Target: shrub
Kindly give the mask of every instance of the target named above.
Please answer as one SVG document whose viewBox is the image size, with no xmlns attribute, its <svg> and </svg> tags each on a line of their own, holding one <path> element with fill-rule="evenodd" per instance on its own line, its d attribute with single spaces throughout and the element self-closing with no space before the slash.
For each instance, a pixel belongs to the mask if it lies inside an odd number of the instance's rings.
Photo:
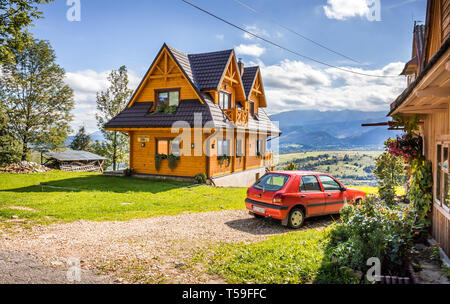
<svg viewBox="0 0 450 304">
<path fill-rule="evenodd" d="M 356 206 L 347 205 L 341 211 L 342 224 L 336 226 L 332 231 L 330 245 L 328 251 L 330 259 L 336 268 L 340 269 L 347 268 L 352 271 L 356 271 L 362 274 L 366 273 L 369 266 L 366 265 L 367 260 L 372 257 L 377 257 L 381 260 L 382 273 L 386 275 L 399 275 L 403 276 L 407 274 L 407 265 L 413 245 L 412 238 L 414 231 L 414 226 L 417 216 L 415 212 L 406 207 L 400 210 L 392 209 L 373 198 L 369 197 L 363 204 Z"/>
<path fill-rule="evenodd" d="M 124 170 L 124 175 L 128 177 L 133 175 L 134 173 L 134 171 L 132 169 L 128 168 Z"/>
<path fill-rule="evenodd" d="M 389 205 L 393 205 L 395 196 L 395 187 L 400 186 L 405 183 L 406 175 L 405 166 L 400 158 L 391 154 L 387 152 L 383 152 L 376 160 L 375 167 L 373 171 L 378 181 L 379 186 L 378 187 L 379 194 L 381 199 Z"/>
<path fill-rule="evenodd" d="M 202 173 L 198 173 L 200 174 L 195 175 L 195 177 L 194 177 L 197 182 L 197 183 L 202 184 L 202 183 L 206 183 L 207 178 L 206 174 Z"/>
<path fill-rule="evenodd" d="M 284 169 L 290 171 L 294 171 L 298 169 L 297 165 L 293 162 L 289 163 Z"/>
</svg>

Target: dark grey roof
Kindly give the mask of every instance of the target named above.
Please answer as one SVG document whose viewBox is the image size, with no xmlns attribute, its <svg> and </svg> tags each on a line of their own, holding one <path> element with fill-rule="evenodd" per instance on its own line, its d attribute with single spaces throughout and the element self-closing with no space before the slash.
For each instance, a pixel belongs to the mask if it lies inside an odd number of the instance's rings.
<svg viewBox="0 0 450 304">
<path fill-rule="evenodd" d="M 60 161 L 84 161 L 101 160 L 105 160 L 106 158 L 96 154 L 87 151 L 75 150 L 69 150 L 71 149 L 60 152 L 48 152 L 44 154 L 47 156 L 53 158 Z"/>
<path fill-rule="evenodd" d="M 232 49 L 223 51 L 195 54 L 187 54 L 167 45 L 163 45 L 162 50 L 166 46 L 180 66 L 183 72 L 192 84 L 202 100 L 182 100 L 177 108 L 176 112 L 171 114 L 157 113 L 148 113 L 153 106 L 153 102 L 136 102 L 130 107 L 128 107 L 108 122 L 105 126 L 107 128 L 126 128 L 171 127 L 175 121 L 187 121 L 191 127 L 194 127 L 194 113 L 201 113 L 203 127 L 208 121 L 208 126 L 219 128 L 234 128 L 221 109 L 213 100 L 209 94 L 200 92 L 200 90 L 217 89 L 228 62 L 233 53 Z M 259 108 L 260 114 L 258 118 L 250 117 L 248 126 L 244 129 L 259 130 L 271 130 L 275 133 L 280 132 L 279 129 L 272 124 L 269 118 L 263 110 Z M 244 83 L 244 90 L 250 92 L 258 67 L 248 67 L 244 69 L 244 73 L 241 78 Z M 146 75 L 148 74 L 155 61 L 154 61 Z"/>
<path fill-rule="evenodd" d="M 233 50 L 227 50 L 214 52 L 195 54 L 191 54 L 187 55 L 189 59 L 190 65 L 193 72 L 194 73 L 195 83 L 199 90 L 217 89 L 220 81 L 224 72 Z"/>
<path fill-rule="evenodd" d="M 202 127 L 205 126 L 213 128 L 234 128 L 233 124 L 228 120 L 226 116 L 218 105 L 214 103 L 209 94 L 202 93 L 203 104 L 198 100 L 182 100 L 176 111 L 172 114 L 158 113 L 148 113 L 154 103 L 150 102 L 136 102 L 131 107 L 127 108 L 111 120 L 104 126 L 107 128 L 137 128 L 160 127 L 171 127 L 177 121 L 188 123 L 190 127 L 196 127 L 194 122 L 195 114 L 200 115 Z M 260 108 L 258 118 L 252 117 L 249 118 L 248 126 L 241 129 L 260 130 L 270 130 L 274 133 L 280 133 L 280 131 L 271 121 L 265 112 Z"/>
<path fill-rule="evenodd" d="M 244 72 L 241 78 L 242 78 L 244 89 L 246 96 L 246 98 L 248 98 L 250 93 L 256 76 L 259 68 L 258 66 L 253 66 L 255 67 L 248 67 L 244 68 Z"/>
</svg>

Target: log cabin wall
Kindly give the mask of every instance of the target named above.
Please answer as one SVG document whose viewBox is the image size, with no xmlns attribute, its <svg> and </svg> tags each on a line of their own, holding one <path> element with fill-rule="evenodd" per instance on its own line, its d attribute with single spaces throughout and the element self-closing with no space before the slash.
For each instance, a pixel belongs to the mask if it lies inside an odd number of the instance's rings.
<svg viewBox="0 0 450 304">
<path fill-rule="evenodd" d="M 155 165 L 156 141 L 158 139 L 175 138 L 178 134 L 171 133 L 171 129 L 164 130 L 146 129 L 148 130 L 136 131 L 132 131 L 130 135 L 130 168 L 139 174 L 148 174 L 189 177 L 193 177 L 197 174 L 206 172 L 206 155 L 198 156 L 194 156 L 194 148 L 191 148 L 191 156 L 181 155 L 176 168 L 172 170 L 169 168 L 167 159 L 161 161 L 161 165 L 159 170 L 156 170 Z M 149 140 L 143 147 L 141 142 L 138 142 L 138 136 L 149 136 Z M 194 143 L 194 134 L 192 131 L 191 138 L 191 143 Z M 184 149 L 182 145 L 180 149 Z"/>
<path fill-rule="evenodd" d="M 434 113 L 424 116 L 424 124 L 423 131 L 425 155 L 427 159 L 431 161 L 433 165 L 433 178 L 435 182 L 433 184 L 433 194 L 435 195 L 437 187 L 441 186 L 436 183 L 438 170 L 437 167 L 437 142 L 444 137 L 448 137 L 450 141 L 450 110 L 443 111 Z M 441 247 L 445 251 L 447 255 L 450 255 L 450 215 L 449 210 L 447 210 L 438 203 L 435 196 L 433 200 L 434 201 L 432 211 L 432 235 L 435 240 L 440 243 Z"/>
</svg>

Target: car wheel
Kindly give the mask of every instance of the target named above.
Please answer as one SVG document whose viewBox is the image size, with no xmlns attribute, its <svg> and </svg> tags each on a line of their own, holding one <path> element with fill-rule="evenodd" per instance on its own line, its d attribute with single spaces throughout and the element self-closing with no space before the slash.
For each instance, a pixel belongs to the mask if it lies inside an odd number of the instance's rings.
<svg viewBox="0 0 450 304">
<path fill-rule="evenodd" d="M 258 214 L 254 213 L 251 214 L 256 218 L 261 219 L 261 218 L 265 218 L 265 216 L 263 215 Z"/>
<path fill-rule="evenodd" d="M 303 210 L 299 208 L 293 208 L 289 214 L 288 222 L 288 226 L 291 228 L 296 229 L 300 228 L 303 224 L 305 216 Z"/>
</svg>

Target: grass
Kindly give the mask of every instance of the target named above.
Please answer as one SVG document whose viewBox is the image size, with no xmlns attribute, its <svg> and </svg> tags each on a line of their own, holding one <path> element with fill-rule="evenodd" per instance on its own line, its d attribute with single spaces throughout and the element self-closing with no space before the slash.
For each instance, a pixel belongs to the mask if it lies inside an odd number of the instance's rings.
<svg viewBox="0 0 450 304">
<path fill-rule="evenodd" d="M 127 220 L 135 218 L 143 218 L 160 215 L 172 215 L 187 212 L 199 212 L 226 209 L 244 209 L 245 188 L 216 188 L 205 185 L 194 185 L 184 182 L 140 179 L 136 178 L 105 176 L 93 173 L 86 173 L 66 172 L 54 170 L 46 173 L 22 174 L 0 173 L 0 222 L 9 219 L 13 216 L 24 219 L 42 222 L 59 220 L 67 222 L 83 219 L 96 221 L 119 220 Z"/>
<path fill-rule="evenodd" d="M 330 227 L 323 229 L 309 229 L 271 237 L 266 240 L 248 245 L 243 243 L 235 244 L 224 244 L 212 249 L 212 254 L 204 255 L 199 258 L 201 260 L 206 258 L 209 272 L 222 276 L 229 283 L 259 283 L 274 284 L 291 283 L 295 284 L 302 283 L 310 283 L 315 281 L 320 277 L 325 276 L 321 273 L 325 256 L 325 250 L 330 238 Z"/>
</svg>

